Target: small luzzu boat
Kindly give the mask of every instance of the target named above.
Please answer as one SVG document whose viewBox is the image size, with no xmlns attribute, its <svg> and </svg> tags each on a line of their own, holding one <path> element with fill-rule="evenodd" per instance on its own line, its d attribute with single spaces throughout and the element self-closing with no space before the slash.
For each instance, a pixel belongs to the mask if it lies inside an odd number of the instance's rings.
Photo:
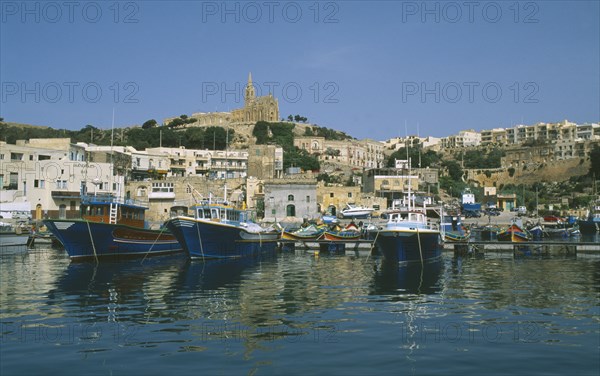
<svg viewBox="0 0 600 376">
<path fill-rule="evenodd" d="M 358 227 L 352 221 L 349 225 L 342 229 L 336 230 L 329 230 L 325 231 L 324 236 L 325 239 L 331 241 L 339 241 L 356 240 L 360 239 L 362 235 Z"/>
<path fill-rule="evenodd" d="M 281 238 L 285 240 L 304 241 L 312 241 L 321 239 L 324 235 L 326 228 L 327 227 L 322 225 L 318 226 L 312 224 L 306 227 L 303 227 L 295 231 L 287 231 L 283 230 L 282 233 Z"/>
<path fill-rule="evenodd" d="M 532 238 L 531 234 L 526 230 L 521 227 L 515 223 L 513 223 L 505 230 L 498 233 L 497 237 L 498 241 L 517 242 L 529 242 Z"/>
<path fill-rule="evenodd" d="M 451 215 L 444 215 L 440 227 L 442 233 L 445 241 L 452 242 L 459 242 L 468 241 L 470 237 L 470 231 L 462 225 L 459 214 L 455 216 Z"/>
</svg>

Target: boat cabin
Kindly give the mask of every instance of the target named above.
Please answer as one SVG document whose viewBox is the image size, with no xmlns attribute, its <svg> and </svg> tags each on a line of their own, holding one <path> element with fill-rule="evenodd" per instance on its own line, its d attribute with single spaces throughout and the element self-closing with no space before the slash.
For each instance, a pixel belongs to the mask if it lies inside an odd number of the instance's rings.
<svg viewBox="0 0 600 376">
<path fill-rule="evenodd" d="M 249 221 L 249 212 L 239 210 L 229 206 L 218 204 L 210 204 L 208 205 L 198 205 L 194 207 L 194 215 L 196 219 L 209 220 L 215 222 L 222 222 L 229 223 L 233 222 L 238 223 Z"/>
<path fill-rule="evenodd" d="M 387 227 L 396 227 L 400 226 L 405 227 L 415 227 L 424 228 L 428 226 L 427 217 L 424 213 L 416 211 L 403 211 L 399 212 L 392 212 L 388 214 L 388 218 Z"/>
<path fill-rule="evenodd" d="M 80 207 L 81 218 L 93 222 L 120 224 L 135 227 L 144 228 L 145 222 L 145 211 L 147 208 L 141 206 L 130 204 L 125 204 L 102 200 L 96 201 L 92 199 L 88 200 L 82 200 Z"/>
</svg>

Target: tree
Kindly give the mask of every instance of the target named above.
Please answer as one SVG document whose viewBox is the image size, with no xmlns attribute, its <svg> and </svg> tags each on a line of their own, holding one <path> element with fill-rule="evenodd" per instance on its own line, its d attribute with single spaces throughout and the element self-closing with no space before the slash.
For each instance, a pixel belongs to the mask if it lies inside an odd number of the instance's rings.
<svg viewBox="0 0 600 376">
<path fill-rule="evenodd" d="M 591 151 L 590 154 L 591 165 L 589 170 L 588 175 L 592 177 L 595 177 L 595 179 L 599 179 L 600 177 L 600 146 L 596 145 L 595 146 Z"/>
<path fill-rule="evenodd" d="M 292 122 L 294 119 L 292 115 L 290 115 L 292 114 L 288 115 L 287 120 L 288 118 L 288 121 Z"/>
<path fill-rule="evenodd" d="M 157 126 L 157 121 L 154 119 L 150 119 L 143 123 L 142 128 L 144 129 L 148 129 Z"/>
<path fill-rule="evenodd" d="M 447 169 L 448 173 L 448 175 L 453 181 L 457 182 L 462 181 L 463 170 L 462 169 L 457 161 L 453 160 L 446 160 L 442 162 L 442 166 Z"/>
<path fill-rule="evenodd" d="M 187 115 L 183 114 L 179 116 L 181 117 L 180 118 L 184 120 L 185 120 L 189 117 Z"/>
</svg>

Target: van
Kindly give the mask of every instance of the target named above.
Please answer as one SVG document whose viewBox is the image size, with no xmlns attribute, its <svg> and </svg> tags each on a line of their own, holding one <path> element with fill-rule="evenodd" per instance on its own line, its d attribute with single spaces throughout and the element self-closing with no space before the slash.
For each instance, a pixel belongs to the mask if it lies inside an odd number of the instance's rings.
<svg viewBox="0 0 600 376">
<path fill-rule="evenodd" d="M 32 219 L 30 218 L 32 218 L 30 213 L 26 211 L 13 211 L 12 214 L 12 219 L 18 220 L 21 221 L 27 221 Z"/>
</svg>

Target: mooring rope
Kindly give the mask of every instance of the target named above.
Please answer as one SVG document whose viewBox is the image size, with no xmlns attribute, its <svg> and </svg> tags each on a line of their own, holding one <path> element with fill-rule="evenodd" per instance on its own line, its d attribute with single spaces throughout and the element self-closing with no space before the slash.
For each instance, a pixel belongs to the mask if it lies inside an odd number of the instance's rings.
<svg viewBox="0 0 600 376">
<path fill-rule="evenodd" d="M 93 252 L 94 250 L 94 255 L 96 263 L 98 263 L 98 258 L 95 245 L 91 231 L 89 223 L 89 221 L 86 221 L 87 226 L 90 238 L 92 244 Z"/>
</svg>

